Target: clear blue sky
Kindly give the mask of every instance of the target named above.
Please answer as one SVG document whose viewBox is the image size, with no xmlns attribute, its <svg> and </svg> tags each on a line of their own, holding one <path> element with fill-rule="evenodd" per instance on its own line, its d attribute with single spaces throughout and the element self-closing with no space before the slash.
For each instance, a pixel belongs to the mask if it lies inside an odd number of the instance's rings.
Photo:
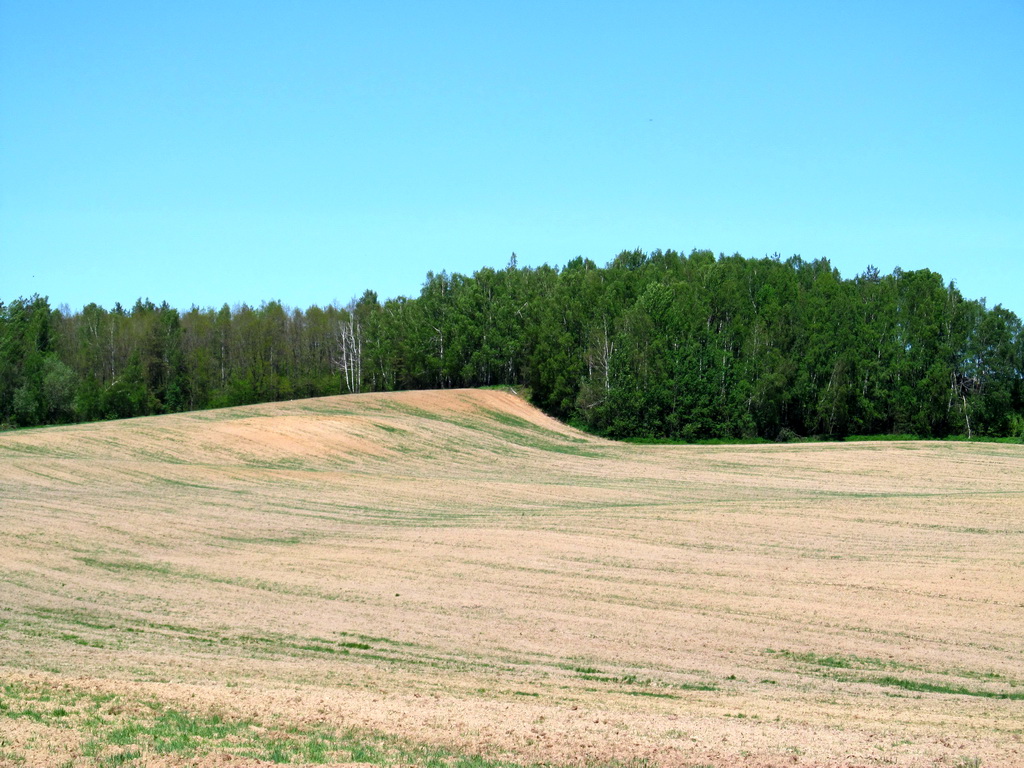
<svg viewBox="0 0 1024 768">
<path fill-rule="evenodd" d="M 417 295 L 428 270 L 470 273 L 484 266 L 503 267 L 514 250 L 521 266 L 562 265 L 579 254 L 604 264 L 622 249 L 703 248 L 757 258 L 771 253 L 828 259 L 850 278 L 872 263 L 882 270 L 929 268 L 957 282 L 963 294 L 1024 313 L 1024 4 L 1018 0 L 967 2 L 486 2 L 206 1 L 138 2 L 0 0 L 0 301 L 38 293 L 76 310 L 92 300 L 106 307 L 146 297 L 183 309 L 277 299 L 302 309 L 376 290 L 380 296 Z"/>
</svg>

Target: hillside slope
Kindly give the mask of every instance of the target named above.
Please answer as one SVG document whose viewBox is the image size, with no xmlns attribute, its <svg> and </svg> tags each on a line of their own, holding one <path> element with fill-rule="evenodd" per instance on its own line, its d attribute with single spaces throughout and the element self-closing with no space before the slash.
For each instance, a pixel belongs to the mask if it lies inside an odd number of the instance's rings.
<svg viewBox="0 0 1024 768">
<path fill-rule="evenodd" d="M 20 685 L 82 685 L 232 714 L 269 712 L 286 721 L 354 725 L 475 751 L 508 753 L 523 761 L 646 758 L 660 765 L 766 765 L 785 760 L 818 765 L 932 765 L 970 753 L 998 765 L 1019 762 L 1024 645 L 1024 449 L 996 444 L 882 443 L 708 447 L 623 445 L 580 434 L 503 391 L 457 390 L 347 396 L 1 434 L 0 447 L 0 675 Z M 16 748 L 36 760 L 29 736 L 15 736 Z M 82 747 L 64 727 L 67 757 Z"/>
</svg>

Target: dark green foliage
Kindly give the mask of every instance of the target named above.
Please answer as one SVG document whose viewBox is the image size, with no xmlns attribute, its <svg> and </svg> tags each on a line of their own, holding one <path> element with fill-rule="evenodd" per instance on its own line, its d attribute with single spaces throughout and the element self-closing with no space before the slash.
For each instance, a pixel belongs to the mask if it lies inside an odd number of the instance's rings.
<svg viewBox="0 0 1024 768">
<path fill-rule="evenodd" d="M 46 299 L 36 296 L 29 299 L 17 299 L 9 305 L 0 304 L 0 421 L 20 426 L 56 423 L 72 419 L 75 413 L 76 382 L 74 375 L 56 354 L 57 321 L 59 314 L 51 310 Z"/>
<path fill-rule="evenodd" d="M 380 300 L 371 290 L 344 307 L 289 309 L 277 302 L 184 312 L 140 299 L 129 312 L 118 305 L 110 312 L 91 303 L 78 314 L 56 312 L 39 296 L 0 306 L 0 423 L 17 426 L 143 415 L 349 392 L 527 384 L 534 402 L 550 414 L 609 437 L 680 441 L 789 440 L 906 433 L 922 437 L 1024 437 L 1024 336 L 1019 318 L 1007 309 L 966 299 L 929 269 L 881 275 L 874 267 L 847 281 L 825 260 L 725 257 L 708 252 L 621 252 L 604 268 L 580 257 L 559 268 L 518 268 L 514 256 L 505 270 L 483 269 L 471 276 L 429 272 L 418 297 Z"/>
</svg>

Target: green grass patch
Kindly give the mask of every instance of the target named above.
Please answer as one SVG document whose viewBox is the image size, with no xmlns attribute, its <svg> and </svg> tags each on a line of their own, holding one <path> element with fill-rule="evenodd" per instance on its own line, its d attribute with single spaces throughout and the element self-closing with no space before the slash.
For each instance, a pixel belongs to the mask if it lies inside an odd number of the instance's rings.
<svg viewBox="0 0 1024 768">
<path fill-rule="evenodd" d="M 31 611 L 36 619 L 28 619 L 18 624 L 18 631 L 24 634 L 92 648 L 122 649 L 130 646 L 175 643 L 186 643 L 207 652 L 218 653 L 220 648 L 240 648 L 247 655 L 260 658 L 307 657 L 314 655 L 347 656 L 363 659 L 379 658 L 392 662 L 415 663 L 416 648 L 414 644 L 355 633 L 339 631 L 328 637 L 253 632 L 245 633 L 226 632 L 216 627 L 199 627 L 70 609 L 55 609 L 39 607 Z"/>
<path fill-rule="evenodd" d="M 75 559 L 85 565 L 116 573 L 145 573 L 186 580 L 207 582 L 263 591 L 280 594 L 287 594 L 331 600 L 337 599 L 337 594 L 324 592 L 313 587 L 286 584 L 281 582 L 273 582 L 260 579 L 222 576 L 204 573 L 198 570 L 189 568 L 179 568 L 166 563 L 157 563 L 134 560 L 110 560 L 86 556 L 80 556 Z"/>
<path fill-rule="evenodd" d="M 859 657 L 851 655 L 845 656 L 837 654 L 824 655 L 811 652 L 797 652 L 786 650 L 765 649 L 767 654 L 773 656 L 805 664 L 830 668 L 855 669 L 885 669 L 890 667 L 893 663 L 878 659 Z"/>
<path fill-rule="evenodd" d="M 845 438 L 845 442 L 873 442 L 877 441 L 892 442 L 917 441 L 923 439 L 918 436 L 904 433 L 904 434 L 861 435 L 850 435 Z"/>
<path fill-rule="evenodd" d="M 428 768 L 523 768 L 514 761 L 413 742 L 389 734 L 325 724 L 294 724 L 273 716 L 260 720 L 229 715 L 218 711 L 190 712 L 152 700 L 110 695 L 90 695 L 70 688 L 41 682 L 32 684 L 10 683 L 0 684 L 0 717 L 23 717 L 45 725 L 71 731 L 79 738 L 70 765 L 98 768 L 113 766 L 143 766 L 156 755 L 175 762 L 183 762 L 221 752 L 233 757 L 282 764 L 299 763 L 317 765 L 355 762 L 381 766 L 401 765 Z M 9 765 L 31 764 L 41 756 L 33 751 L 31 743 L 20 751 L 12 748 L 0 754 L 0 760 Z M 39 702 L 57 698 L 64 704 L 49 711 Z"/>
<path fill-rule="evenodd" d="M 292 545 L 303 543 L 306 539 L 304 537 L 296 535 L 290 535 L 288 536 L 273 537 L 271 536 L 263 537 L 225 536 L 220 536 L 219 539 L 223 541 L 227 541 L 235 543 L 263 545 L 279 544 Z"/>
<path fill-rule="evenodd" d="M 868 683 L 888 687 L 894 687 L 913 692 L 935 693 L 977 697 L 1006 700 L 1024 700 L 1024 692 L 1003 692 L 974 689 L 958 686 L 922 682 L 889 676 L 877 678 L 857 678 L 854 682 Z"/>
<path fill-rule="evenodd" d="M 112 572 L 136 572 L 153 573 L 163 575 L 181 575 L 181 572 L 167 565 L 140 561 L 122 560 L 104 560 L 99 558 L 84 556 L 74 558 L 85 565 Z"/>
<path fill-rule="evenodd" d="M 59 639 L 79 645 L 96 648 L 105 648 L 104 644 L 98 641 L 83 638 L 73 633 L 62 633 L 59 637 Z"/>
<path fill-rule="evenodd" d="M 1017 445 L 1024 444 L 1024 438 L 1016 437 L 1001 437 L 973 436 L 969 438 L 959 435 L 942 438 L 929 438 L 916 435 L 904 434 L 852 435 L 840 438 L 824 435 L 796 437 L 783 441 L 775 441 L 757 437 L 741 438 L 706 438 L 690 440 L 679 438 L 639 437 L 610 438 L 627 444 L 646 445 L 695 445 L 708 446 L 731 445 L 753 445 L 772 444 L 776 442 L 801 443 L 883 442 L 949 442 L 994 443 Z M 574 426 L 583 430 L 583 425 L 573 423 Z"/>
<path fill-rule="evenodd" d="M 577 666 L 561 664 L 555 665 L 573 673 L 580 679 L 590 682 L 605 683 L 613 685 L 631 686 L 631 689 L 626 689 L 619 691 L 631 695 L 647 695 L 663 698 L 679 698 L 673 694 L 666 691 L 717 691 L 718 687 L 715 683 L 694 682 L 670 683 L 660 682 L 633 674 L 616 675 L 604 672 L 597 668 L 586 666 Z"/>
<path fill-rule="evenodd" d="M 637 437 L 620 438 L 619 442 L 636 445 L 690 445 L 713 446 L 736 445 L 752 445 L 771 444 L 774 442 L 763 438 L 706 438 L 691 440 L 687 440 L 679 438 Z"/>
<path fill-rule="evenodd" d="M 908 671 L 978 680 L 1003 682 L 1011 686 L 1017 686 L 1017 681 L 1007 679 L 995 672 L 981 672 L 958 669 L 938 671 L 915 665 L 892 660 L 837 654 L 824 655 L 811 652 L 765 649 L 768 655 L 828 670 L 873 671 Z M 829 676 L 848 682 L 871 682 L 887 686 L 922 692 L 932 692 L 1006 699 L 1024 699 L 1024 693 L 1004 693 L 980 691 L 956 685 L 945 685 L 917 682 L 904 678 L 888 676 L 878 678 L 854 677 L 833 672 Z"/>
<path fill-rule="evenodd" d="M 1019 437 L 972 436 L 971 438 L 961 435 L 957 435 L 944 438 L 942 442 L 958 442 L 981 443 L 994 443 L 1016 445 L 1024 445 L 1024 438 Z"/>
<path fill-rule="evenodd" d="M 520 430 L 535 432 L 547 435 L 552 434 L 550 430 L 544 428 L 526 419 L 505 412 L 488 409 L 481 409 L 481 412 L 488 418 L 505 426 Z M 575 440 L 585 442 L 579 438 L 574 438 Z"/>
<path fill-rule="evenodd" d="M 33 609 L 31 613 L 37 617 L 70 625 L 85 627 L 90 629 L 107 630 L 115 629 L 118 627 L 108 620 L 90 612 L 72 609 L 53 609 L 41 607 Z"/>
<path fill-rule="evenodd" d="M 672 687 L 680 690 L 699 691 L 718 691 L 718 686 L 713 683 L 679 683 L 672 686 Z"/>
<path fill-rule="evenodd" d="M 12 442 L 0 444 L 0 451 L 10 452 L 17 454 L 36 456 L 56 455 L 56 451 L 51 448 L 26 443 Z M 31 428 L 21 428 L 20 431 Z"/>
</svg>

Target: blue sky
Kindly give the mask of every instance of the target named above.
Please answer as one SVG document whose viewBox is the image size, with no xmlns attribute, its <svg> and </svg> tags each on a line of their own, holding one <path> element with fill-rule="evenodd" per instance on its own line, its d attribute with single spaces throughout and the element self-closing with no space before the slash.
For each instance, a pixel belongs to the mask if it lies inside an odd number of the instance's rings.
<svg viewBox="0 0 1024 768">
<path fill-rule="evenodd" d="M 883 271 L 929 268 L 956 282 L 965 296 L 1024 310 L 1024 2 L 557 2 L 88 2 L 0 0 L 0 301 L 38 293 L 76 310 L 92 300 L 106 307 L 147 297 L 182 309 L 278 299 L 297 308 L 346 300 L 371 288 L 382 297 L 417 294 L 428 270 L 470 273 L 484 266 L 503 267 L 514 250 L 521 266 L 562 265 L 579 254 L 603 264 L 625 248 L 827 258 L 848 278 L 873 263 Z"/>
</svg>

